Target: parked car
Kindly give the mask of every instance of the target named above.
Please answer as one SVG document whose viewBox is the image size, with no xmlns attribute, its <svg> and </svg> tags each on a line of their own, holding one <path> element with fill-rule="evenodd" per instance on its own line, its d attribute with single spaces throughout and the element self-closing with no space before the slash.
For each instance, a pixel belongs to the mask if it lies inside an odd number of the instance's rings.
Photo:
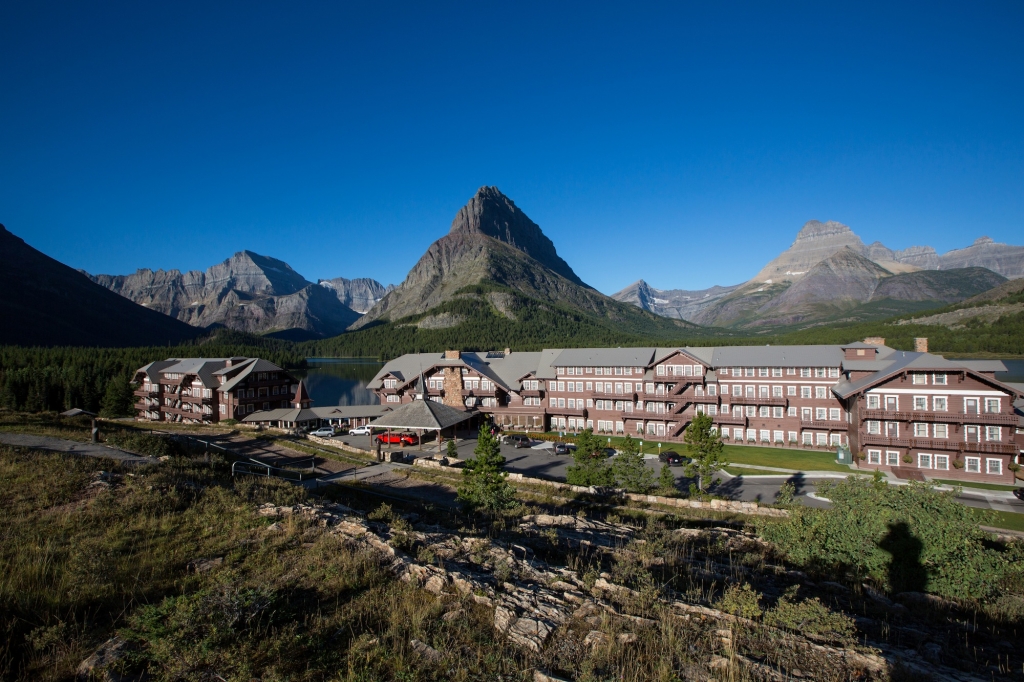
<svg viewBox="0 0 1024 682">
<path fill-rule="evenodd" d="M 532 441 L 528 436 L 522 435 L 512 435 L 507 437 L 506 442 L 510 444 L 515 448 L 524 448 L 531 447 Z"/>
<path fill-rule="evenodd" d="M 576 450 L 576 445 L 568 444 L 560 442 L 554 442 L 554 454 L 559 455 L 566 455 L 571 453 Z"/>
<path fill-rule="evenodd" d="M 386 444 L 396 444 L 412 446 L 416 444 L 417 440 L 415 435 L 406 433 L 396 434 L 381 433 L 376 436 L 377 443 Z"/>
<path fill-rule="evenodd" d="M 610 458 L 615 456 L 617 454 L 617 450 L 611 447 L 605 447 L 599 451 L 604 454 L 606 458 Z"/>
<path fill-rule="evenodd" d="M 365 426 L 360 426 L 350 429 L 348 435 L 371 435 L 371 427 L 367 425 Z"/>
<path fill-rule="evenodd" d="M 670 450 L 659 454 L 659 460 L 664 463 L 668 464 L 670 466 L 681 466 L 686 463 L 687 460 L 677 452 Z"/>
<path fill-rule="evenodd" d="M 323 438 L 332 438 L 335 434 L 335 430 L 333 426 L 325 426 L 317 429 L 311 432 L 310 435 Z"/>
</svg>

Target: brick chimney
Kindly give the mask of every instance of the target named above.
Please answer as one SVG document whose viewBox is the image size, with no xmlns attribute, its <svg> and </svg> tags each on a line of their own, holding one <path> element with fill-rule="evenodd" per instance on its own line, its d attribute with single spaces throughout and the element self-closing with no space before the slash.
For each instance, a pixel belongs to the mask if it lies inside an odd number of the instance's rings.
<svg viewBox="0 0 1024 682">
<path fill-rule="evenodd" d="M 444 353 L 444 359 L 461 359 L 461 350 L 446 350 Z"/>
<path fill-rule="evenodd" d="M 885 346 L 885 337 L 866 337 L 863 342 L 868 345 L 881 346 Z"/>
<path fill-rule="evenodd" d="M 922 337 L 920 338 L 914 338 L 914 348 L 915 352 L 924 353 L 928 352 L 928 337 Z"/>
</svg>

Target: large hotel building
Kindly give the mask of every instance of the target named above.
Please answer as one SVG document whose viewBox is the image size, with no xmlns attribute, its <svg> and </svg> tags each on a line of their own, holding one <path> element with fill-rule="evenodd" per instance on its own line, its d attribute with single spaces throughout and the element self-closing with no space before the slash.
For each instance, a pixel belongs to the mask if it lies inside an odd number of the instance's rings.
<svg viewBox="0 0 1024 682">
<path fill-rule="evenodd" d="M 597 433 L 626 434 L 668 442 L 681 441 L 683 431 L 698 411 L 710 415 L 726 442 L 790 447 L 831 448 L 847 445 L 861 468 L 906 471 L 915 468 L 928 477 L 1011 483 L 1024 441 L 1021 407 L 1024 385 L 1000 382 L 995 374 L 1007 370 L 1001 362 L 986 360 L 951 361 L 927 352 L 927 340 L 919 339 L 915 353 L 888 348 L 881 338 L 845 345 L 547 349 L 540 352 L 459 352 L 407 354 L 387 363 L 370 384 L 384 405 L 405 403 L 419 395 L 452 406 L 490 414 L 494 421 L 509 429 L 571 432 L 591 428 Z"/>
</svg>

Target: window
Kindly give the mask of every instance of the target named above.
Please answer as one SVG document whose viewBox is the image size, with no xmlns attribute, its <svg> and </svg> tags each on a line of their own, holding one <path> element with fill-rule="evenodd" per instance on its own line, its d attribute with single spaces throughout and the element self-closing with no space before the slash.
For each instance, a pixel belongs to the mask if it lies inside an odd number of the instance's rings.
<svg viewBox="0 0 1024 682">
<path fill-rule="evenodd" d="M 936 454 L 934 457 L 934 468 L 938 470 L 948 470 L 949 466 L 949 460 L 948 455 L 943 455 Z"/>
<path fill-rule="evenodd" d="M 986 441 L 1001 441 L 1001 428 L 998 426 L 986 426 Z"/>
<path fill-rule="evenodd" d="M 976 457 L 965 457 L 965 471 L 969 473 L 980 473 L 980 458 Z"/>
<path fill-rule="evenodd" d="M 748 417 L 755 417 L 757 413 L 757 407 L 748 405 L 749 406 L 745 406 L 745 415 Z"/>
<path fill-rule="evenodd" d="M 729 374 L 729 369 L 727 368 L 722 368 L 718 370 L 718 371 L 721 376 L 728 376 Z"/>
<path fill-rule="evenodd" d="M 937 396 L 932 398 L 933 411 L 947 411 L 947 397 L 939 397 Z"/>
<path fill-rule="evenodd" d="M 769 394 L 770 386 L 759 386 L 759 397 L 764 398 L 768 398 Z"/>
<path fill-rule="evenodd" d="M 899 467 L 899 451 L 886 451 L 886 462 L 887 466 L 894 467 Z"/>
<path fill-rule="evenodd" d="M 553 408 L 557 408 L 557 399 L 553 397 L 549 399 L 549 407 Z"/>
<path fill-rule="evenodd" d="M 930 454 L 920 453 L 918 456 L 918 468 L 925 469 L 932 469 L 932 455 Z"/>
<path fill-rule="evenodd" d="M 594 367 L 594 371 L 595 375 L 602 376 L 603 374 L 603 368 L 599 367 L 595 368 Z M 660 370 L 664 369 L 660 365 L 658 368 Z"/>
<path fill-rule="evenodd" d="M 762 368 L 758 368 L 758 376 L 763 377 L 768 377 L 769 375 L 769 369 L 765 367 L 760 367 Z"/>
<path fill-rule="evenodd" d="M 787 416 L 792 417 L 797 417 L 797 408 L 793 406 L 790 406 L 787 410 Z"/>
<path fill-rule="evenodd" d="M 737 397 L 742 396 L 742 385 L 734 384 L 732 387 L 732 395 Z"/>
<path fill-rule="evenodd" d="M 828 433 L 817 433 L 817 446 L 828 446 Z"/>
<path fill-rule="evenodd" d="M 823 421 L 828 419 L 828 408 L 816 408 L 815 412 L 815 416 L 816 420 Z"/>
<path fill-rule="evenodd" d="M 814 376 L 817 378 L 824 378 L 825 376 L 825 368 L 820 367 L 818 368 L 814 368 Z"/>
<path fill-rule="evenodd" d="M 788 368 L 787 369 L 787 375 L 795 375 L 796 373 L 796 368 L 790 367 Z"/>
<path fill-rule="evenodd" d="M 824 386 L 815 386 L 815 399 L 827 399 L 828 395 L 827 394 L 828 388 Z"/>
<path fill-rule="evenodd" d="M 945 374 L 933 374 L 933 385 L 946 385 L 947 383 Z"/>
<path fill-rule="evenodd" d="M 831 433 L 830 436 L 830 446 L 837 446 L 841 444 L 842 439 L 842 435 L 837 433 Z"/>
<path fill-rule="evenodd" d="M 993 475 L 1002 475 L 1002 461 L 1003 460 L 999 459 L 990 458 L 986 460 L 986 469 L 988 474 Z"/>
<path fill-rule="evenodd" d="M 804 445 L 813 445 L 813 433 L 805 431 L 802 435 L 802 441 Z"/>
<path fill-rule="evenodd" d="M 914 437 L 919 438 L 926 438 L 928 435 L 928 425 L 925 423 L 914 423 Z"/>
<path fill-rule="evenodd" d="M 707 406 L 707 412 L 709 415 L 716 416 L 718 411 L 718 406 L 716 405 L 711 405 Z"/>
<path fill-rule="evenodd" d="M 811 372 L 810 368 L 800 368 L 800 376 L 803 377 L 807 378 L 811 377 Z"/>
<path fill-rule="evenodd" d="M 614 375 L 619 376 L 621 376 L 623 372 L 621 367 L 615 367 L 614 370 Z"/>
<path fill-rule="evenodd" d="M 810 399 L 812 396 L 812 387 L 808 386 L 804 386 L 800 388 L 801 394 L 801 398 L 806 399 Z"/>
<path fill-rule="evenodd" d="M 770 408 L 767 406 L 760 406 L 759 411 L 759 416 L 762 418 L 766 418 L 770 416 Z"/>
<path fill-rule="evenodd" d="M 615 393 L 618 394 L 622 394 L 623 392 L 623 384 L 620 382 L 616 382 L 615 385 Z"/>
<path fill-rule="evenodd" d="M 755 369 L 751 367 L 747 367 L 746 369 L 745 367 L 744 375 L 748 377 L 752 377 L 755 376 Z"/>
<path fill-rule="evenodd" d="M 796 396 L 796 391 L 797 387 L 793 385 L 789 385 L 791 386 L 787 386 L 787 396 Z"/>
<path fill-rule="evenodd" d="M 558 381 L 557 384 L 557 389 L 560 393 L 566 390 L 564 381 Z"/>
<path fill-rule="evenodd" d="M 783 397 L 783 386 L 772 386 L 772 393 L 773 397 Z"/>
<path fill-rule="evenodd" d="M 717 386 L 713 384 L 707 386 L 707 394 L 710 396 L 716 396 L 717 392 Z"/>
<path fill-rule="evenodd" d="M 776 443 L 784 443 L 784 431 L 778 430 L 773 431 L 773 441 Z"/>
<path fill-rule="evenodd" d="M 797 432 L 793 431 L 789 431 L 788 434 L 788 442 L 790 443 L 794 443 L 794 445 L 797 441 Z"/>
<path fill-rule="evenodd" d="M 832 367 L 828 369 L 828 374 L 830 378 L 838 378 L 839 376 L 839 368 L 835 367 Z"/>
<path fill-rule="evenodd" d="M 867 450 L 867 459 L 869 464 L 880 465 L 881 463 L 881 450 Z"/>
<path fill-rule="evenodd" d="M 558 367 L 556 371 L 558 375 L 562 375 L 565 374 L 565 368 L 563 367 Z"/>
<path fill-rule="evenodd" d="M 948 425 L 944 424 L 933 424 L 933 433 L 935 438 L 948 438 Z"/>
<path fill-rule="evenodd" d="M 219 406 L 219 410 L 220 414 L 226 414 L 226 405 L 224 404 L 220 404 Z"/>
<path fill-rule="evenodd" d="M 583 386 L 584 386 L 583 382 L 575 382 L 575 391 L 578 392 L 582 392 L 583 390 Z"/>
<path fill-rule="evenodd" d="M 879 409 L 880 401 L 878 395 L 867 395 L 867 405 L 868 409 Z"/>
<path fill-rule="evenodd" d="M 587 391 L 592 391 L 593 389 L 593 382 L 588 381 L 587 383 L 586 381 L 585 387 Z"/>
<path fill-rule="evenodd" d="M 762 429 L 760 432 L 760 438 L 761 442 L 767 442 L 765 443 L 771 442 L 771 434 L 770 430 Z"/>
<path fill-rule="evenodd" d="M 772 415 L 774 419 L 780 419 L 784 417 L 785 408 L 778 406 L 772 408 Z"/>
<path fill-rule="evenodd" d="M 755 387 L 751 385 L 748 385 L 745 387 L 746 391 L 746 397 L 749 398 L 754 398 L 755 396 Z"/>
<path fill-rule="evenodd" d="M 772 368 L 772 376 L 775 377 L 782 377 L 782 368 L 780 367 L 775 367 L 777 368 Z"/>
<path fill-rule="evenodd" d="M 839 408 L 829 408 L 829 419 L 833 421 L 841 421 L 841 414 Z"/>
<path fill-rule="evenodd" d="M 985 413 L 1000 413 L 1000 400 L 997 398 L 985 398 Z"/>
<path fill-rule="evenodd" d="M 927 410 L 927 397 L 923 396 L 915 396 L 913 399 L 913 410 Z"/>
<path fill-rule="evenodd" d="M 927 375 L 922 373 L 912 373 L 912 383 L 915 385 L 922 385 L 927 384 Z"/>
<path fill-rule="evenodd" d="M 551 391 L 556 391 L 557 389 L 557 382 L 555 381 L 549 381 L 548 384 L 548 390 Z"/>
</svg>

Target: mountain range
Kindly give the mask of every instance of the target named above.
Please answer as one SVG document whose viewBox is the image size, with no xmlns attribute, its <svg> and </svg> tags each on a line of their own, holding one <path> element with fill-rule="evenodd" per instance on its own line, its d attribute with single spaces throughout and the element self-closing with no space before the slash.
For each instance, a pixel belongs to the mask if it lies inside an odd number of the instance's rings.
<svg viewBox="0 0 1024 682">
<path fill-rule="evenodd" d="M 348 280 L 341 278 L 313 283 L 308 281 L 283 261 L 247 251 L 242 251 L 204 271 L 153 270 L 141 269 L 130 275 L 88 275 L 94 282 L 147 308 L 158 311 L 195 327 L 207 328 L 221 326 L 241 331 L 264 334 L 295 340 L 332 336 L 344 332 L 361 314 L 349 304 L 367 309 L 387 291 L 380 283 L 369 279 Z"/>
<path fill-rule="evenodd" d="M 1024 277 L 1024 247 L 997 243 L 986 237 L 979 238 L 972 246 L 938 255 L 932 246 L 917 246 L 895 252 L 877 241 L 867 246 L 848 226 L 834 221 L 822 222 L 814 220 L 805 223 L 793 244 L 746 283 L 702 290 L 660 290 L 641 280 L 614 294 L 614 298 L 661 315 L 713 326 L 758 329 L 820 323 L 828 321 L 874 319 L 957 302 L 998 285 L 1007 279 Z"/>
<path fill-rule="evenodd" d="M 60 345 L 116 347 L 175 344 L 199 336 L 199 330 L 159 312 L 142 307 L 98 285 L 81 273 L 41 253 L 0 225 L 0 261 L 5 265 L 0 270 L 0 318 L 5 322 L 0 327 L 0 345 L 49 346 Z"/>
</svg>

